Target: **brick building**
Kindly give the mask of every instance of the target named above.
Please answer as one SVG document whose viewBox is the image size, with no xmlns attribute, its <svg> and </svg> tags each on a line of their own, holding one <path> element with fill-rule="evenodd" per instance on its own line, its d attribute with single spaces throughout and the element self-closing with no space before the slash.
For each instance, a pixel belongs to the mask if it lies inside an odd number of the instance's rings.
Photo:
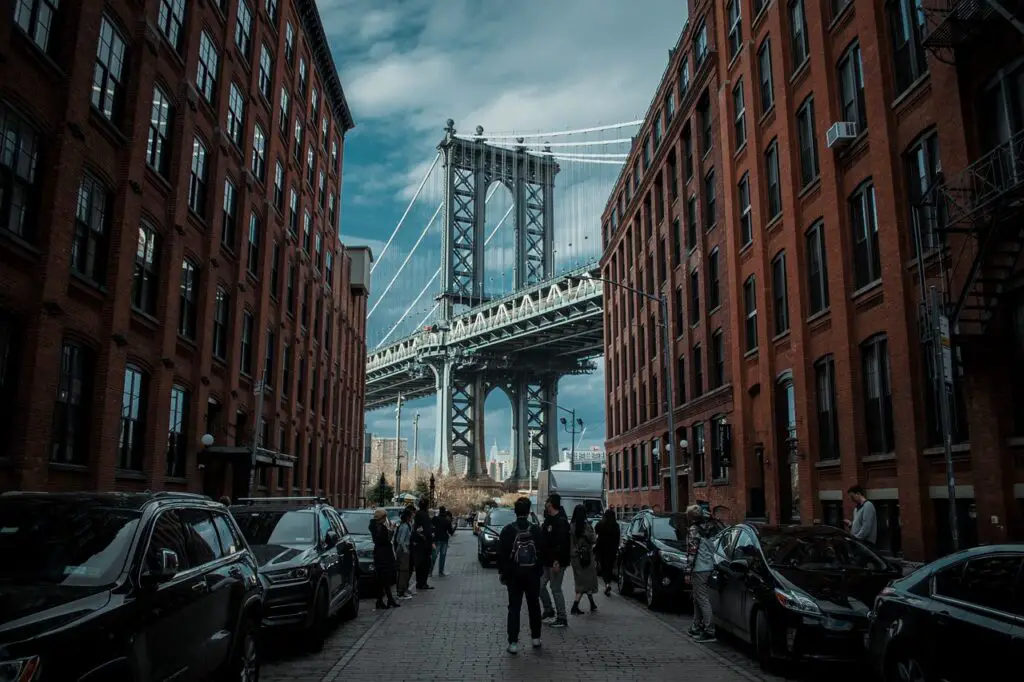
<svg viewBox="0 0 1024 682">
<path fill-rule="evenodd" d="M 175 489 L 242 495 L 248 484 L 250 443 L 259 435 L 258 494 L 323 491 L 341 505 L 358 502 L 362 461 L 365 309 L 369 252 L 345 247 L 338 239 L 343 143 L 352 121 L 314 0 L 243 0 L 112 2 L 17 0 L 0 14 L 0 478 L 0 489 Z M 259 415 L 255 387 L 264 377 L 266 388 Z M 200 446 L 204 433 L 214 437 L 210 449 Z"/>
<path fill-rule="evenodd" d="M 922 291 L 937 285 L 952 309 L 984 282 L 990 293 L 1010 293 L 1024 240 L 1020 232 L 1019 185 L 1005 180 L 997 197 L 961 191 L 997 159 L 998 171 L 1020 161 L 1024 124 L 1021 37 L 1010 23 L 990 13 L 981 40 L 944 50 L 932 44 L 945 13 L 919 11 L 919 0 L 696 2 L 627 166 L 605 212 L 604 276 L 669 296 L 678 439 L 688 440 L 683 498 L 726 505 L 730 517 L 840 524 L 852 511 L 844 490 L 855 482 L 865 486 L 879 511 L 881 548 L 916 559 L 934 556 L 949 548 L 948 497 L 927 327 L 918 321 Z M 962 545 L 1020 537 L 1022 531 L 1024 400 L 1018 387 L 1024 343 L 1021 297 L 982 295 L 981 313 L 965 310 L 954 330 L 952 409 L 959 526 Z M 668 503 L 642 470 L 666 464 L 658 446 L 667 436 L 660 391 L 660 344 L 651 312 L 609 286 L 605 305 L 611 504 Z M 1000 235 L 986 252 L 976 248 L 984 234 Z M 967 277 L 978 253 L 982 278 L 972 283 Z M 921 224 L 922 273 L 913 225 Z M 1006 177 L 1024 178 L 1020 164 Z M 979 120 L 986 109 L 1002 115 Z"/>
</svg>

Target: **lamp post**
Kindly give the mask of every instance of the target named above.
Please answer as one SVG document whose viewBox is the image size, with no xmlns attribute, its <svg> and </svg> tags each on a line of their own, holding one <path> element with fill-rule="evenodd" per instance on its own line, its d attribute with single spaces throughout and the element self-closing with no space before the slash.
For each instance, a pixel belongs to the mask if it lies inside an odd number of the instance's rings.
<svg viewBox="0 0 1024 682">
<path fill-rule="evenodd" d="M 574 409 L 565 408 L 551 401 L 540 400 L 539 403 L 553 406 L 562 411 L 570 415 L 569 421 L 564 417 L 559 421 L 565 429 L 567 433 L 571 434 L 572 440 L 570 450 L 570 461 L 573 468 L 575 467 L 575 446 L 576 426 L 578 425 L 582 428 L 584 424 L 582 419 L 577 417 Z"/>
<path fill-rule="evenodd" d="M 610 279 L 592 276 L 591 279 L 613 286 L 618 287 L 649 300 L 658 302 L 661 320 L 662 352 L 664 379 L 664 401 L 670 437 L 670 442 L 674 442 L 675 438 L 674 394 L 673 379 L 669 354 L 671 346 L 668 311 L 668 297 L 664 294 L 655 295 Z M 676 461 L 674 448 L 669 448 L 669 465 L 671 481 L 670 490 L 670 506 L 673 513 L 678 512 L 678 496 L 676 486 Z"/>
</svg>

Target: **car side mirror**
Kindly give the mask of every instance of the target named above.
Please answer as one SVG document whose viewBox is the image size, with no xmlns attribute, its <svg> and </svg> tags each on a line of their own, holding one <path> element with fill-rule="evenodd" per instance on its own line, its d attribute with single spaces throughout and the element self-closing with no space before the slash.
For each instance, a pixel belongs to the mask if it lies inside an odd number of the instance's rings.
<svg viewBox="0 0 1024 682">
<path fill-rule="evenodd" d="M 337 533 L 333 530 L 329 530 L 325 533 L 324 540 L 324 545 L 329 549 L 335 547 L 338 543 L 340 539 Z"/>
<path fill-rule="evenodd" d="M 751 567 L 751 563 L 750 559 L 744 558 L 739 559 L 734 559 L 730 561 L 728 565 L 731 570 L 737 573 L 746 573 L 750 571 Z"/>
<path fill-rule="evenodd" d="M 166 548 L 161 548 L 156 558 L 156 566 L 151 567 L 144 572 L 142 576 L 146 585 L 151 586 L 155 586 L 166 582 L 170 580 L 180 572 L 180 560 L 178 554 L 173 550 Z"/>
</svg>

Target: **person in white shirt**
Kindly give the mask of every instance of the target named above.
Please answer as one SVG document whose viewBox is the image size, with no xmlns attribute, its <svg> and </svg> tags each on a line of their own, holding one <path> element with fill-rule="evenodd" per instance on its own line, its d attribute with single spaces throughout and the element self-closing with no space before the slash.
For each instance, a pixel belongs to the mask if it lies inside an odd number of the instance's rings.
<svg viewBox="0 0 1024 682">
<path fill-rule="evenodd" d="M 871 546 L 875 546 L 877 538 L 877 518 L 875 508 L 872 502 L 866 498 L 864 489 L 857 484 L 848 488 L 848 494 L 855 507 L 852 524 L 848 519 L 845 523 L 850 529 L 852 535 Z"/>
</svg>

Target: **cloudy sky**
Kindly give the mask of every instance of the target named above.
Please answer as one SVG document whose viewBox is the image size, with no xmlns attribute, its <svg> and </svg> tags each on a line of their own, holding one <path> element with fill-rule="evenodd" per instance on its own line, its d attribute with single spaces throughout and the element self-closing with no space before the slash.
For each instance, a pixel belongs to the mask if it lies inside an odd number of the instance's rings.
<svg viewBox="0 0 1024 682">
<path fill-rule="evenodd" d="M 373 348 L 391 331 L 388 343 L 413 330 L 432 308 L 437 285 L 427 286 L 438 265 L 440 217 L 428 228 L 441 188 L 438 172 L 429 174 L 417 199 L 409 204 L 433 159 L 447 119 L 453 118 L 460 133 L 471 133 L 478 124 L 491 134 L 560 131 L 641 119 L 686 17 L 686 2 L 679 0 L 518 0 L 317 0 L 357 127 L 346 136 L 342 226 L 343 241 L 370 245 L 379 261 L 374 272 L 368 340 Z M 560 271 L 599 257 L 599 216 L 620 167 L 614 164 L 561 163 L 556 192 L 556 258 Z M 559 404 L 575 409 L 587 426 L 581 445 L 602 444 L 605 434 L 603 371 L 588 377 L 568 377 L 561 382 Z M 496 229 L 487 257 L 488 289 L 498 294 L 511 288 L 511 229 Z M 511 436 L 508 398 L 496 391 L 487 401 L 487 444 L 507 448 Z M 403 435 L 411 435 L 411 415 L 419 411 L 421 453 L 433 453 L 435 409 L 432 398 L 406 405 Z M 384 437 L 395 433 L 393 408 L 367 414 L 367 429 Z M 489 230 L 498 226 L 511 198 L 497 194 L 487 208 Z M 589 139 L 629 138 L 634 128 L 593 134 Z M 383 246 L 407 208 L 407 218 L 386 252 Z M 630 145 L 587 148 L 586 152 L 626 152 Z M 427 235 L 406 266 L 399 270 L 421 233 Z M 409 306 L 423 289 L 428 290 L 421 303 Z M 570 436 L 563 435 L 561 445 L 567 448 Z"/>
</svg>

